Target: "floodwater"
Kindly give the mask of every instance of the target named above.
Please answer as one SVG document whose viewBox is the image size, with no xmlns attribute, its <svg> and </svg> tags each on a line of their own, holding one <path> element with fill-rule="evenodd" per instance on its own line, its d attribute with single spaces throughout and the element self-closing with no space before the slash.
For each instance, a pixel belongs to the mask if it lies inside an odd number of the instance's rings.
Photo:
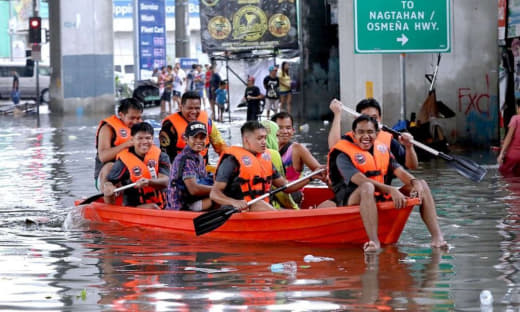
<svg viewBox="0 0 520 312">
<path fill-rule="evenodd" d="M 85 224 L 73 206 L 73 200 L 97 193 L 93 185 L 94 135 L 100 116 L 75 116 L 59 117 L 43 114 L 37 123 L 35 116 L 0 116 L 0 289 L 0 310 L 21 311 L 351 311 L 407 310 L 418 311 L 520 311 L 519 261 L 520 205 L 520 180 L 505 180 L 497 174 L 494 155 L 486 150 L 463 154 L 490 168 L 482 183 L 474 183 L 459 175 L 441 160 L 426 161 L 414 174 L 429 181 L 437 203 L 441 227 L 451 247 L 448 251 L 429 248 L 429 236 L 417 209 L 413 212 L 397 245 L 385 247 L 381 254 L 365 257 L 360 247 L 343 246 L 288 244 L 255 244 L 206 241 L 202 238 L 188 241 L 136 228 L 124 228 L 116 224 Z M 312 121 L 308 132 L 298 134 L 298 141 L 306 143 L 320 162 L 325 160 L 328 125 Z M 238 143 L 240 121 L 218 125 L 227 142 Z M 298 266 L 294 272 L 271 272 L 270 264 L 294 260 Z M 479 297 L 482 290 L 490 290 L 494 300 L 491 306 L 482 306 Z M 306 263 L 303 259 L 308 254 L 332 258 L 328 261 Z M 160 121 L 151 109 L 145 119 Z"/>
</svg>

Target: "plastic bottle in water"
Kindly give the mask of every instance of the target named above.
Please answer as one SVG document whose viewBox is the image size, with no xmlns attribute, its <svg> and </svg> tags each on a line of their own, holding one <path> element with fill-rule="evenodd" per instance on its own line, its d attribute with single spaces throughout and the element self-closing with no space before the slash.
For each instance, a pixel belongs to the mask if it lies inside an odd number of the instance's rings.
<svg viewBox="0 0 520 312">
<path fill-rule="evenodd" d="M 305 256 L 303 260 L 307 263 L 312 262 L 332 261 L 334 261 L 334 258 L 327 257 L 315 256 L 309 254 Z"/>
<path fill-rule="evenodd" d="M 480 294 L 480 302 L 482 306 L 491 306 L 493 303 L 493 297 L 492 293 L 488 290 L 483 290 Z"/>
<path fill-rule="evenodd" d="M 289 261 L 285 262 L 272 264 L 270 268 L 272 272 L 279 273 L 295 274 L 297 271 L 297 263 L 294 261 Z"/>
</svg>

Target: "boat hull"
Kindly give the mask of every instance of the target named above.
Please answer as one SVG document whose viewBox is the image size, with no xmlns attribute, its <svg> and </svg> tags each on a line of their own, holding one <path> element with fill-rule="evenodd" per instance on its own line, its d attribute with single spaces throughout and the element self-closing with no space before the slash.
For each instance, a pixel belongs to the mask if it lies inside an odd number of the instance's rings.
<svg viewBox="0 0 520 312">
<path fill-rule="evenodd" d="M 224 240 L 271 242 L 337 243 L 360 244 L 368 241 L 359 212 L 359 206 L 329 208 L 235 213 L 220 227 L 202 236 L 206 238 Z M 96 222 L 116 222 L 126 226 L 134 226 L 173 233 L 192 239 L 197 237 L 194 230 L 193 219 L 201 214 L 196 212 L 155 210 L 104 204 L 99 201 L 81 207 L 84 218 Z M 392 244 L 397 242 L 402 231 L 414 206 L 419 203 L 419 199 L 409 199 L 406 207 L 401 209 L 394 208 L 392 202 L 383 202 L 378 204 L 379 218 L 378 235 L 382 244 Z M 320 200 L 330 195 L 330 191 L 325 188 L 305 188 L 305 200 L 301 207 L 313 206 Z"/>
</svg>

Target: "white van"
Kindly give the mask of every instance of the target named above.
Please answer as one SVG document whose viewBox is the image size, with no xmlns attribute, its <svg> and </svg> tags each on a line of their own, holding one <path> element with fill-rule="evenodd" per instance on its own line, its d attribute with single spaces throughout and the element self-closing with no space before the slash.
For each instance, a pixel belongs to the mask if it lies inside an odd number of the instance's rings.
<svg viewBox="0 0 520 312">
<path fill-rule="evenodd" d="M 0 99 L 10 99 L 13 80 L 13 72 L 17 72 L 19 79 L 19 85 L 20 97 L 23 99 L 36 99 L 36 83 L 35 74 L 36 70 L 34 66 L 23 64 L 0 64 Z M 39 65 L 39 78 L 40 100 L 43 103 L 48 103 L 49 99 L 50 71 L 50 67 L 45 65 Z"/>
</svg>

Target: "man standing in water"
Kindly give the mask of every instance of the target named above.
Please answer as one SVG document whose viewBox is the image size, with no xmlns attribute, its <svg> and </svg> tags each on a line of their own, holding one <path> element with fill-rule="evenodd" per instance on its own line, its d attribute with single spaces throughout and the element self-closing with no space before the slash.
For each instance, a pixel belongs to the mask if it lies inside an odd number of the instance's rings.
<svg viewBox="0 0 520 312">
<path fill-rule="evenodd" d="M 132 146 L 131 135 L 131 128 L 134 124 L 142 122 L 141 118 L 143 110 L 142 105 L 132 98 L 127 98 L 120 101 L 117 115 L 113 115 L 101 121 L 96 132 L 96 145 L 97 153 L 95 159 L 95 170 L 94 175 L 96 182 L 96 188 L 103 192 L 103 186 L 106 181 L 106 176 L 111 169 L 117 154 L 121 151 Z"/>
</svg>

